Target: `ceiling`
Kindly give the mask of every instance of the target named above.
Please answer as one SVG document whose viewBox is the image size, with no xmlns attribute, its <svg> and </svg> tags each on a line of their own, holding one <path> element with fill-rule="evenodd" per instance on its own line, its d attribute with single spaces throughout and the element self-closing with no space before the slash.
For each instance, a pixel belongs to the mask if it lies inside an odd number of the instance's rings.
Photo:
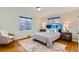
<svg viewBox="0 0 79 59">
<path fill-rule="evenodd" d="M 79 8 L 77 7 L 42 7 L 42 10 L 40 11 L 38 11 L 34 8 L 36 7 L 0 7 L 0 12 L 2 10 L 6 11 L 10 10 L 8 11 L 14 11 L 18 13 L 27 14 L 31 16 L 42 16 L 47 17 L 53 15 L 59 14 L 72 11 L 79 10 Z"/>
</svg>

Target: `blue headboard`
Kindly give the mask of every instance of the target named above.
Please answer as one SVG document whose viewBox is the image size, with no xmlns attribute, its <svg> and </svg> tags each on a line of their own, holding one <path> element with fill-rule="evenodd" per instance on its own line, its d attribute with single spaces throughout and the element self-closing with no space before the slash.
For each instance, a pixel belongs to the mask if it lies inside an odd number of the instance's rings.
<svg viewBox="0 0 79 59">
<path fill-rule="evenodd" d="M 48 29 L 54 29 L 58 31 L 62 29 L 62 25 L 59 23 L 51 23 L 53 24 L 49 24 L 45 27 Z"/>
</svg>

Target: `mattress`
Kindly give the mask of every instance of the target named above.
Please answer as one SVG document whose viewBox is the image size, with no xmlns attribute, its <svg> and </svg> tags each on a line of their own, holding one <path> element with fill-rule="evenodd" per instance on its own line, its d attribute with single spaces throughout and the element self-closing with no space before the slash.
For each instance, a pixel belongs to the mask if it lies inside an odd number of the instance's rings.
<svg viewBox="0 0 79 59">
<path fill-rule="evenodd" d="M 33 36 L 33 40 L 34 39 L 47 44 L 47 46 L 51 46 L 53 41 L 58 40 L 56 39 L 60 38 L 60 33 L 58 32 L 49 33 L 47 32 L 37 32 L 39 33 L 35 33 Z"/>
</svg>

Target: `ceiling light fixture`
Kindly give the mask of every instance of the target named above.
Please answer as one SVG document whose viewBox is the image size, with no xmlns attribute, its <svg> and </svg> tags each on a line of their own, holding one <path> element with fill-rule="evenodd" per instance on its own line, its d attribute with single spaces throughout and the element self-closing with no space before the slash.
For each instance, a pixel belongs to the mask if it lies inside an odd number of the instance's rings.
<svg viewBox="0 0 79 59">
<path fill-rule="evenodd" d="M 41 7 L 36 7 L 37 12 L 38 11 L 41 11 Z"/>
</svg>

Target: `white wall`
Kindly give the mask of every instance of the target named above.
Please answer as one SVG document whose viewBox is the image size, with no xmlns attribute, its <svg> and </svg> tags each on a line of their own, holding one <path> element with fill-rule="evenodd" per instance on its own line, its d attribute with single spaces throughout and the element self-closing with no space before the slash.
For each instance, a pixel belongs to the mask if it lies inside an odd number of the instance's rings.
<svg viewBox="0 0 79 59">
<path fill-rule="evenodd" d="M 16 35 L 26 35 L 33 34 L 33 33 L 38 31 L 39 27 L 38 19 L 39 21 L 39 19 L 35 17 L 32 16 L 34 15 L 30 15 L 29 12 L 24 13 L 26 12 L 21 12 L 18 10 L 14 10 L 17 8 L 12 9 L 14 8 L 0 8 L 0 30 L 8 30 L 6 31 L 11 32 L 15 34 Z M 33 18 L 32 21 L 33 21 L 32 26 L 32 30 L 30 30 L 20 31 L 19 28 L 20 25 L 18 20 L 19 18 L 19 16 L 32 17 Z"/>
</svg>

